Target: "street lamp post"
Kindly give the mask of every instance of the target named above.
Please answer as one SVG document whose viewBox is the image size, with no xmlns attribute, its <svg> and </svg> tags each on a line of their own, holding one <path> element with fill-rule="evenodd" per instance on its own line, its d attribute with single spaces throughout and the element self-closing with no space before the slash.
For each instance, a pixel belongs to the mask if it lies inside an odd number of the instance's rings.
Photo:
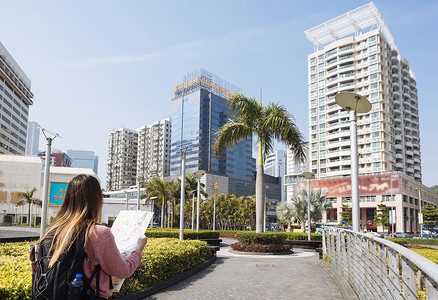
<svg viewBox="0 0 438 300">
<path fill-rule="evenodd" d="M 423 218 L 422 207 L 421 194 L 421 190 L 418 188 L 415 189 L 418 190 L 419 196 L 419 212 L 418 219 L 420 227 L 420 236 L 422 239 L 423 235 Z"/>
<path fill-rule="evenodd" d="M 308 239 L 310 242 L 311 238 L 311 219 L 310 212 L 311 212 L 310 205 L 311 207 L 310 198 L 311 198 L 310 193 L 311 195 L 310 179 L 314 179 L 315 177 L 313 173 L 311 172 L 304 172 L 303 171 L 302 176 L 307 179 L 308 191 L 308 201 L 307 205 L 308 215 Z"/>
<path fill-rule="evenodd" d="M 195 212 L 194 207 L 195 199 L 195 195 L 193 192 L 192 197 L 192 215 L 191 226 L 191 230 L 194 230 L 194 210 Z"/>
<path fill-rule="evenodd" d="M 51 155 L 51 149 L 52 141 L 59 135 L 55 134 L 53 138 L 49 137 L 47 137 L 45 129 L 41 129 L 46 139 L 47 143 L 47 147 L 45 161 L 44 185 L 43 188 L 43 198 L 42 207 L 41 222 L 40 237 L 42 237 L 46 228 L 47 220 L 48 194 L 50 169 L 51 159 L 50 161 Z M 31 224 L 31 220 L 29 220 L 29 224 Z"/>
<path fill-rule="evenodd" d="M 200 193 L 201 183 L 200 181 L 201 177 L 207 172 L 204 170 L 198 170 L 194 172 L 194 175 L 197 179 L 197 213 L 196 220 L 197 218 L 196 225 L 196 231 L 199 232 L 200 222 Z"/>
<path fill-rule="evenodd" d="M 354 93 L 348 92 L 340 92 L 334 97 L 337 104 L 349 112 L 350 122 L 350 134 L 351 138 L 350 142 L 351 152 L 351 180 L 352 202 L 352 230 L 359 233 L 360 227 L 360 211 L 359 198 L 358 165 L 357 136 L 357 132 L 356 113 L 368 113 L 371 109 L 371 103 L 364 97 Z"/>
<path fill-rule="evenodd" d="M 187 148 L 185 151 L 181 148 L 180 148 L 182 160 L 181 158 L 181 193 L 180 214 L 180 223 L 179 240 L 183 240 L 184 219 L 184 212 L 185 192 L 185 170 L 186 154 Z"/>
</svg>

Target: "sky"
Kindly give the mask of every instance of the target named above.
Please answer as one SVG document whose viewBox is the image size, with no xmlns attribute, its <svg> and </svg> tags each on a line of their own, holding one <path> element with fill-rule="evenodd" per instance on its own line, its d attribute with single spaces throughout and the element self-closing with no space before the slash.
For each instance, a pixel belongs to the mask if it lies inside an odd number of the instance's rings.
<svg viewBox="0 0 438 300">
<path fill-rule="evenodd" d="M 43 127 L 60 135 L 53 143 L 53 147 L 65 152 L 69 149 L 95 151 L 99 158 L 99 176 L 105 186 L 108 133 L 122 127 L 135 129 L 170 116 L 171 102 L 174 86 L 181 83 L 187 73 L 203 68 L 243 89 L 246 95 L 258 98 L 262 89 L 264 103 L 275 102 L 285 106 L 291 114 L 303 135 L 308 139 L 307 55 L 313 52 L 313 45 L 305 38 L 304 31 L 369 2 L 353 0 L 341 1 L 260 1 L 256 0 L 190 1 L 128 1 L 102 0 L 86 1 L 0 0 L 0 40 L 32 82 L 33 104 L 30 108 L 29 120 L 37 122 Z M 433 53 L 437 53 L 438 1 L 376 0 L 375 3 L 391 32 L 402 57 L 407 59 L 416 76 L 419 102 L 421 151 L 423 183 L 428 186 L 438 184 L 438 176 L 434 173 L 438 168 L 436 118 L 438 104 L 435 87 L 438 81 L 438 60 Z M 40 149 L 45 150 L 45 143 L 41 138 Z"/>
</svg>

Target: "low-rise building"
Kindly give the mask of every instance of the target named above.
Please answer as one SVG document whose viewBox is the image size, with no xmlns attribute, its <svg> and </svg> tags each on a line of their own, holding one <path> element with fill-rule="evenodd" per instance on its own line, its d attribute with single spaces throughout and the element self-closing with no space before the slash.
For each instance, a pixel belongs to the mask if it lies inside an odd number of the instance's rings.
<svg viewBox="0 0 438 300">
<path fill-rule="evenodd" d="M 383 228 L 379 227 L 374 224 L 374 217 L 377 206 L 382 203 L 386 205 L 393 213 L 389 212 L 394 224 L 394 231 L 399 232 L 420 232 L 419 216 L 420 208 L 424 207 L 424 205 L 431 204 L 437 207 L 438 203 L 436 192 L 422 184 L 413 178 L 402 173 L 393 173 L 364 176 L 359 176 L 359 185 L 360 217 L 361 215 L 360 228 L 363 230 L 367 230 L 383 232 Z M 337 177 L 310 181 L 311 188 L 316 188 L 326 190 L 326 198 L 333 206 L 323 215 L 323 222 L 340 222 L 341 218 L 340 214 L 342 203 L 348 204 L 351 208 L 351 177 Z M 300 181 L 298 184 L 298 189 L 307 188 L 307 181 Z"/>
</svg>

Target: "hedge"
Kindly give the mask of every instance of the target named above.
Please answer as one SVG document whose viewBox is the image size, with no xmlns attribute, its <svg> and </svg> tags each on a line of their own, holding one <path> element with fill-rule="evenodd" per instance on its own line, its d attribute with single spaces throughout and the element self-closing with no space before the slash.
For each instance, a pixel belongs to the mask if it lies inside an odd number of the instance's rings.
<svg viewBox="0 0 438 300">
<path fill-rule="evenodd" d="M 185 271 L 201 263 L 210 258 L 212 254 L 206 242 L 200 241 L 180 241 L 176 239 L 149 239 L 147 245 L 143 251 L 143 258 L 141 263 L 133 275 L 127 278 L 124 283 L 121 291 L 113 296 L 115 298 L 122 296 L 134 291 L 151 286 L 165 279 L 169 278 Z M 32 299 L 31 290 L 31 267 L 28 257 L 28 242 L 20 242 L 18 243 L 8 243 L 0 244 L 0 273 L 2 277 L 0 281 L 0 299 L 12 299 L 16 300 L 20 299 Z"/>
<path fill-rule="evenodd" d="M 285 233 L 269 232 L 262 233 L 248 232 L 240 232 L 236 233 L 235 237 L 241 244 L 252 245 L 284 245 L 287 238 L 287 236 Z"/>
<path fill-rule="evenodd" d="M 289 240 L 308 240 L 308 233 L 302 233 L 290 232 L 286 232 L 287 235 Z M 312 233 L 311 234 L 311 240 L 317 241 L 321 241 L 322 239 L 322 234 Z"/>
<path fill-rule="evenodd" d="M 179 238 L 179 229 L 169 228 L 156 228 L 152 229 L 148 229 L 145 234 L 147 237 L 156 238 Z M 193 230 L 184 230 L 184 240 L 209 239 L 219 239 L 219 232 L 207 230 L 201 230 L 197 232 Z"/>
<path fill-rule="evenodd" d="M 286 232 L 265 232 L 268 233 L 272 233 L 285 234 L 287 235 L 287 239 L 294 240 L 307 240 L 308 238 L 308 234 L 306 233 Z M 245 232 L 250 232 L 255 233 L 255 231 L 247 231 L 227 230 L 221 230 L 215 232 L 219 232 L 221 237 L 234 238 L 236 238 L 236 234 L 238 233 Z M 322 239 L 322 234 L 311 233 L 311 240 L 321 241 Z"/>
</svg>

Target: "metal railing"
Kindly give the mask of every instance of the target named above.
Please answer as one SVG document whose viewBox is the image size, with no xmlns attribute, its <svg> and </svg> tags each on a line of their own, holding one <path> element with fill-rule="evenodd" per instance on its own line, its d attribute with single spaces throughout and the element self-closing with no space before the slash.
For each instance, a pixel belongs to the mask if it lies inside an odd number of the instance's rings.
<svg viewBox="0 0 438 300">
<path fill-rule="evenodd" d="M 400 245 L 378 237 L 371 237 L 366 234 L 354 232 L 350 230 L 330 227 L 323 227 L 323 250 L 326 261 L 342 275 L 350 284 L 360 299 L 438 299 L 438 265 L 418 254 Z"/>
</svg>

